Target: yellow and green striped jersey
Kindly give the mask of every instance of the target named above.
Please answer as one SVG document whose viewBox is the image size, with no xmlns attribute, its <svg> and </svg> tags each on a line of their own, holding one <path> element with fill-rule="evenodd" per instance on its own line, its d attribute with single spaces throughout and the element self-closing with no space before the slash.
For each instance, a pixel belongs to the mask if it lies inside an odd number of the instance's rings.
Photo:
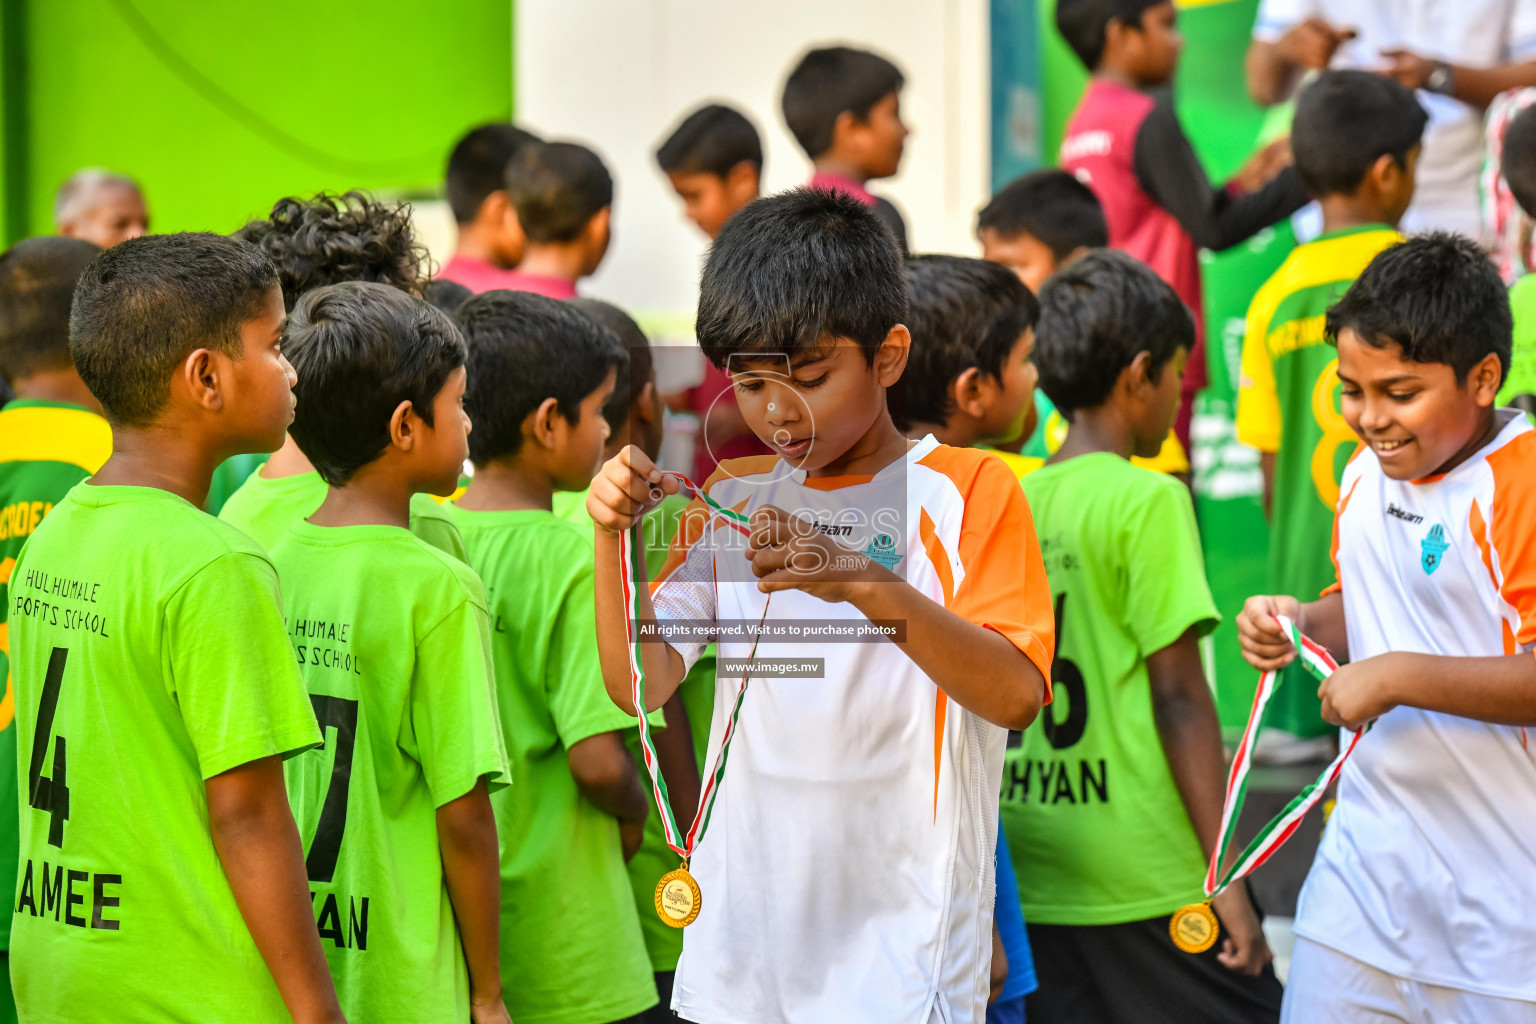
<svg viewBox="0 0 1536 1024">
<path fill-rule="evenodd" d="M 94 474 L 111 454 L 111 430 L 104 418 L 78 405 L 38 400 L 14 400 L 0 409 L 0 674 L 5 680 L 4 696 L 0 700 L 0 792 L 12 795 L 10 799 L 0 800 L 0 878 L 16 878 L 18 851 L 16 733 L 14 727 L 14 701 L 9 670 L 9 632 L 7 622 L 10 577 L 21 548 L 40 523 L 75 484 Z M 11 914 L 0 916 L 0 950 L 9 948 Z"/>
<path fill-rule="evenodd" d="M 1341 415 L 1336 349 L 1324 342 L 1325 314 L 1378 253 L 1402 239 L 1395 229 L 1377 224 L 1330 232 L 1296 248 L 1255 295 L 1247 314 L 1236 417 L 1237 439 L 1275 457 L 1267 591 L 1312 600 L 1335 579 L 1329 554 L 1339 477 L 1358 440 Z M 1273 724 L 1300 735 L 1321 734 L 1329 729 L 1319 715 L 1314 686 L 1283 684 L 1272 712 Z"/>
</svg>

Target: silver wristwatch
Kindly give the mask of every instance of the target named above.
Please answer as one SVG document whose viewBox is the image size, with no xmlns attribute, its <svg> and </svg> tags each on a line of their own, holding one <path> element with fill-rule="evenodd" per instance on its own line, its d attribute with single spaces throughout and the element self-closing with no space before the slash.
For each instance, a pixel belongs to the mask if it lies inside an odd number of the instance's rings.
<svg viewBox="0 0 1536 1024">
<path fill-rule="evenodd" d="M 1454 71 L 1449 64 L 1443 61 L 1435 61 L 1432 70 L 1425 80 L 1423 87 L 1426 91 L 1442 95 L 1451 95 L 1454 89 L 1455 81 Z"/>
</svg>

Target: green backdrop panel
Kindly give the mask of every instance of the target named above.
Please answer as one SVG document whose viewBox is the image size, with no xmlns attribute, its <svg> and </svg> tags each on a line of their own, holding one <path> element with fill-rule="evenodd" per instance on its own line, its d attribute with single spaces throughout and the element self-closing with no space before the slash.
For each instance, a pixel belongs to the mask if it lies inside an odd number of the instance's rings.
<svg viewBox="0 0 1536 1024">
<path fill-rule="evenodd" d="M 990 140 L 991 182 L 994 193 L 1013 179 L 1042 166 L 1042 151 L 1040 27 L 1036 0 L 991 0 L 989 9 L 991 73 Z"/>
<path fill-rule="evenodd" d="M 443 0 L 429 5 L 403 0 L 268 0 L 251 4 L 211 4 L 201 0 L 5 0 L 3 27 L 25 24 L 25 131 L 19 136 L 7 116 L 5 142 L 22 146 L 23 174 L 6 174 L 6 240 L 51 230 L 52 193 L 66 176 L 82 166 L 105 166 L 129 174 L 144 185 L 155 230 L 231 230 L 282 195 L 352 187 L 398 192 L 438 188 L 449 145 L 464 129 L 480 121 L 509 118 L 512 108 L 512 4 L 506 0 Z M 8 57 L 16 53 L 15 40 L 1 39 Z"/>
</svg>

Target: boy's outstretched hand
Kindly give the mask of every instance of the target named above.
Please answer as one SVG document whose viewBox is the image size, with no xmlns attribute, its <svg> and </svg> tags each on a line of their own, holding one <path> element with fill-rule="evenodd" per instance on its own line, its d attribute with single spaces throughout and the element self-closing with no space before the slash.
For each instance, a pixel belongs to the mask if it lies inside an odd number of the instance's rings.
<svg viewBox="0 0 1536 1024">
<path fill-rule="evenodd" d="M 1278 669 L 1287 665 L 1296 657 L 1296 650 L 1277 621 L 1277 616 L 1284 615 L 1301 627 L 1301 604 L 1295 597 L 1283 596 L 1255 596 L 1248 599 L 1236 621 L 1244 658 L 1251 666 L 1262 671 Z"/>
<path fill-rule="evenodd" d="M 1326 70 L 1339 47 L 1356 37 L 1358 30 L 1347 26 L 1334 26 L 1321 17 L 1310 17 L 1297 24 L 1283 35 L 1276 44 L 1281 56 L 1288 61 L 1309 70 Z"/>
<path fill-rule="evenodd" d="M 612 533 L 621 533 L 635 524 L 643 514 L 658 504 L 665 495 L 679 493 L 679 481 L 662 473 L 637 446 L 628 445 L 612 458 L 605 462 L 592 482 L 587 499 L 587 510 L 597 527 Z"/>
<path fill-rule="evenodd" d="M 1255 152 L 1231 179 L 1241 192 L 1247 193 L 1258 191 L 1293 162 L 1290 140 L 1286 137 L 1274 141 Z"/>
<path fill-rule="evenodd" d="M 861 589 L 870 583 L 882 580 L 900 582 L 900 578 L 861 553 L 844 546 L 817 530 L 812 521 L 772 505 L 762 505 L 752 515 L 747 556 L 758 579 L 758 590 L 767 594 L 779 590 L 798 589 L 827 602 L 856 602 Z"/>
</svg>

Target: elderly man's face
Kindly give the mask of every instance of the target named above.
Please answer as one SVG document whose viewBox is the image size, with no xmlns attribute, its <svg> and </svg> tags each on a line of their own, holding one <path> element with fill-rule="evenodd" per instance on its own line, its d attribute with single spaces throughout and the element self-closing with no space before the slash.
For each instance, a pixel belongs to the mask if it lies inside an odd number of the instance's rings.
<svg viewBox="0 0 1536 1024">
<path fill-rule="evenodd" d="M 78 213 L 58 226 L 59 234 L 84 239 L 107 249 L 127 239 L 144 235 L 148 229 L 148 213 L 141 193 L 135 188 L 118 184 L 108 184 L 97 187 L 81 206 Z"/>
</svg>

